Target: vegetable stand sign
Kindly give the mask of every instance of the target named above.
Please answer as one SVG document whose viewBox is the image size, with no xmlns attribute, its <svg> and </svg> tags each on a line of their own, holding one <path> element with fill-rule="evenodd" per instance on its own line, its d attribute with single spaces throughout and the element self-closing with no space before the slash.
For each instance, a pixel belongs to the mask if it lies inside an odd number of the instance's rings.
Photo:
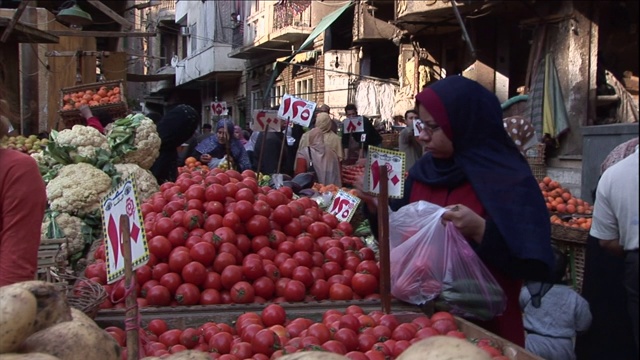
<svg viewBox="0 0 640 360">
<path fill-rule="evenodd" d="M 306 100 L 295 97 L 289 94 L 286 94 L 282 97 L 278 111 L 278 117 L 281 119 L 285 119 L 289 118 L 292 123 L 300 125 L 304 127 L 309 127 L 312 117 L 316 107 L 316 103 L 311 101 Z"/>
<path fill-rule="evenodd" d="M 329 213 L 335 216 L 341 222 L 346 222 L 350 221 L 354 214 L 360 202 L 360 199 L 347 193 L 342 190 L 339 190 L 334 197 L 329 208 Z"/>
<path fill-rule="evenodd" d="M 126 231 L 123 224 L 129 224 L 129 231 L 131 243 L 131 252 L 132 270 L 138 269 L 149 261 L 149 252 L 140 209 L 136 192 L 135 183 L 131 175 L 103 199 L 101 208 L 103 216 L 103 232 L 105 236 L 105 250 L 107 269 L 107 283 L 113 283 L 124 276 L 125 262 L 123 252 L 123 235 Z"/>
<path fill-rule="evenodd" d="M 344 124 L 343 128 L 345 133 L 363 132 L 364 130 L 364 121 L 362 116 L 355 116 L 357 117 L 352 117 L 344 119 Z"/>
<path fill-rule="evenodd" d="M 405 153 L 398 151 L 394 151 L 377 147 L 370 146 L 367 161 L 366 171 L 364 181 L 364 188 L 372 194 L 379 195 L 380 191 L 380 168 L 385 166 L 388 176 L 388 185 L 389 197 L 394 198 L 402 198 L 404 191 Z"/>
<path fill-rule="evenodd" d="M 222 115 L 226 115 L 227 113 L 227 105 L 225 101 L 220 102 L 216 101 L 212 101 L 210 105 L 212 113 L 219 116 Z"/>
<path fill-rule="evenodd" d="M 418 119 L 414 119 L 413 124 L 413 128 L 414 136 L 418 137 L 424 126 L 422 120 Z"/>
<path fill-rule="evenodd" d="M 278 110 L 253 110 L 252 117 L 253 120 L 251 126 L 252 131 L 280 131 L 281 121 L 278 117 Z"/>
</svg>

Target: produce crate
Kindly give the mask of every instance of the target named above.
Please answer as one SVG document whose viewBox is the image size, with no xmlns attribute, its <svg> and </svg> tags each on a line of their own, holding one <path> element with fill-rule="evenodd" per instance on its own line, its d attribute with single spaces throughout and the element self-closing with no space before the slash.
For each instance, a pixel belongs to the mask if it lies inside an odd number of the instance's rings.
<svg viewBox="0 0 640 360">
<path fill-rule="evenodd" d="M 388 133 L 386 134 L 381 134 L 382 140 L 382 146 L 383 148 L 392 149 L 397 149 L 399 145 L 399 133 Z"/>
<path fill-rule="evenodd" d="M 64 88 L 60 92 L 60 108 L 59 113 L 65 128 L 70 128 L 74 125 L 79 124 L 84 124 L 85 120 L 81 115 L 79 110 L 75 108 L 70 110 L 64 110 L 65 102 L 65 96 L 75 93 L 90 90 L 96 92 L 102 87 L 106 87 L 109 91 L 115 87 L 119 87 L 119 102 L 110 102 L 105 104 L 90 106 L 91 112 L 99 111 L 104 112 L 115 119 L 121 118 L 127 115 L 128 112 L 123 81 L 118 80 L 114 81 L 110 81 L 87 84 Z"/>
<path fill-rule="evenodd" d="M 552 223 L 551 226 L 551 235 L 552 239 L 556 239 L 568 242 L 571 242 L 583 245 L 586 244 L 587 239 L 589 231 L 584 229 Z"/>
<path fill-rule="evenodd" d="M 547 174 L 546 170 L 545 159 L 545 144 L 537 144 L 537 145 L 527 150 L 525 155 L 534 176 L 540 183 Z"/>
<path fill-rule="evenodd" d="M 583 281 L 585 264 L 586 250 L 586 236 L 584 241 L 578 241 L 569 239 L 557 238 L 552 235 L 552 243 L 561 251 L 569 255 L 569 268 L 566 275 L 567 279 L 571 282 L 572 287 L 579 293 L 581 292 Z M 587 230 L 583 230 L 584 234 L 588 234 Z M 560 226 L 562 225 L 551 224 L 556 226 Z"/>
<path fill-rule="evenodd" d="M 61 238 L 57 239 L 42 239 L 38 251 L 38 258 L 36 275 L 36 279 L 39 280 L 53 282 L 52 271 L 62 268 L 63 269 L 67 267 L 68 265 L 67 259 L 68 257 L 66 249 L 68 247 L 66 238 Z"/>
</svg>

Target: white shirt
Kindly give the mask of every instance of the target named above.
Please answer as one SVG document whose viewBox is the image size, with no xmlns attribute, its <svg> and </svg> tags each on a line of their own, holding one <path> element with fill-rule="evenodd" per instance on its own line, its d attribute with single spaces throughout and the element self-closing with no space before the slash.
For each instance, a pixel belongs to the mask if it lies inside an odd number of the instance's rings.
<svg viewBox="0 0 640 360">
<path fill-rule="evenodd" d="M 638 249 L 639 227 L 639 152 L 637 147 L 635 152 L 606 170 L 598 183 L 591 230 L 589 234 L 601 240 L 618 240 L 626 251 Z"/>
</svg>

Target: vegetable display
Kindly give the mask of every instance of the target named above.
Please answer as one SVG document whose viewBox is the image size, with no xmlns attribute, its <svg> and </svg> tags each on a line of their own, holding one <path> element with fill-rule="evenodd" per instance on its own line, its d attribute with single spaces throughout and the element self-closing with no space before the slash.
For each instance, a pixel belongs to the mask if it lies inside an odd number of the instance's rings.
<svg viewBox="0 0 640 360">
<path fill-rule="evenodd" d="M 109 146 L 113 153 L 114 159 L 114 163 L 124 163 L 135 164 L 144 169 L 150 169 L 157 158 L 160 150 L 161 141 L 154 122 L 142 114 L 131 114 L 122 119 L 117 120 L 107 128 L 107 137 Z"/>
</svg>

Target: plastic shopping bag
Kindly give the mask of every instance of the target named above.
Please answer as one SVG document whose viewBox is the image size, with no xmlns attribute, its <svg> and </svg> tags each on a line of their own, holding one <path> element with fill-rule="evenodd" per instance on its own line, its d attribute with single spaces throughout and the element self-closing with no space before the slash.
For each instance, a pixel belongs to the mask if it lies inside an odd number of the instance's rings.
<svg viewBox="0 0 640 360">
<path fill-rule="evenodd" d="M 502 313 L 506 306 L 506 298 L 502 289 L 464 238 L 450 222 L 443 226 L 441 218 L 446 209 L 424 201 L 420 201 L 408 205 L 390 214 L 390 238 L 391 292 L 394 297 L 419 306 L 433 300 L 438 310 L 445 310 L 462 317 L 487 320 Z"/>
</svg>

